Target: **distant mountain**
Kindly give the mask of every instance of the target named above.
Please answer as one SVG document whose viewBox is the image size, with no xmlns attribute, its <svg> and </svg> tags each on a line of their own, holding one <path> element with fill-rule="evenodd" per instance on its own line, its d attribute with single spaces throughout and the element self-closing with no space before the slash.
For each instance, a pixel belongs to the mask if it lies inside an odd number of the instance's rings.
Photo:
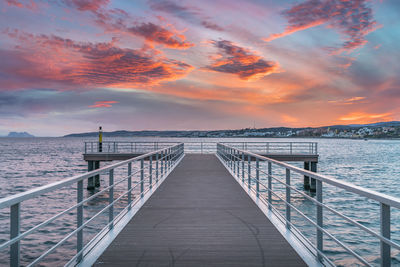
<svg viewBox="0 0 400 267">
<path fill-rule="evenodd" d="M 35 137 L 27 132 L 11 132 L 6 136 L 9 137 L 25 138 L 28 137 Z"/>
</svg>

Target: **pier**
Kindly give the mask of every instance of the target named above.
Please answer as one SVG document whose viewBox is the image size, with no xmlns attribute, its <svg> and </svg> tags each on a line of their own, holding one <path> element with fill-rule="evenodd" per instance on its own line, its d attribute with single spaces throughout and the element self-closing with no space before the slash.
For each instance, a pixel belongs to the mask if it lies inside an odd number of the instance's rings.
<svg viewBox="0 0 400 267">
<path fill-rule="evenodd" d="M 101 151 L 88 142 L 85 146 L 84 159 L 93 165 L 93 170 L 18 194 L 0 200 L 0 209 L 9 208 L 10 239 L 0 244 L 0 250 L 9 249 L 9 266 L 20 266 L 22 257 L 21 241 L 67 214 L 75 214 L 75 229 L 39 256 L 23 265 L 32 266 L 37 265 L 72 237 L 76 238 L 76 254 L 65 262 L 66 266 L 272 266 L 336 266 L 323 246 L 328 239 L 339 249 L 346 251 L 359 265 L 372 266 L 370 259 L 360 254 L 344 241 L 337 238 L 329 231 L 335 226 L 324 220 L 324 213 L 332 214 L 363 231 L 379 242 L 379 252 L 380 266 L 391 266 L 391 251 L 400 249 L 400 244 L 391 238 L 391 209 L 400 209 L 400 199 L 367 189 L 314 172 L 318 161 L 317 145 L 313 143 L 266 142 L 244 143 L 146 143 L 139 149 L 134 150 L 134 141 L 123 149 L 122 144 L 112 145 L 103 142 Z M 77 203 L 23 232 L 20 225 L 24 219 L 20 212 L 25 202 L 51 192 L 75 185 Z M 379 205 L 380 231 L 368 227 L 323 202 L 323 185 L 329 185 Z M 93 220 L 104 214 L 108 216 L 102 228 L 90 241 L 85 241 L 85 230 Z M 90 218 L 84 217 L 84 209 L 94 198 L 107 196 L 107 204 Z M 295 216 L 299 216 L 314 227 L 315 238 L 310 238 L 296 222 Z M 314 205 L 312 214 L 306 213 L 294 202 L 295 196 Z M 103 167 L 92 162 L 118 159 L 110 157 L 119 153 L 128 157 Z M 295 181 L 309 180 L 309 189 L 292 186 Z M 304 162 L 304 168 L 293 166 L 282 159 Z M 94 186 L 93 192 L 84 198 L 85 184 Z M 95 185 L 95 177 L 103 177 L 108 183 Z M 115 191 L 116 185 L 123 185 L 123 192 Z M 117 211 L 116 203 L 122 204 L 123 208 Z"/>
<path fill-rule="evenodd" d="M 95 263 L 95 266 L 133 265 L 146 266 L 265 266 L 307 266 L 302 259 L 282 236 L 236 181 L 232 177 L 215 155 L 201 155 L 191 154 L 186 156 L 144 206 L 116 238 Z"/>
<path fill-rule="evenodd" d="M 304 162 L 304 169 L 317 172 L 318 154 L 318 147 L 316 142 L 223 142 L 223 144 L 244 150 L 253 152 L 266 157 L 280 161 L 293 162 Z M 88 164 L 88 172 L 100 168 L 100 162 L 120 160 L 127 160 L 161 148 L 177 145 L 180 142 L 152 142 L 138 141 L 134 142 L 120 141 L 93 142 L 85 142 L 83 158 Z M 185 142 L 184 152 L 191 154 L 215 154 L 217 151 L 217 142 Z M 304 176 L 304 188 L 313 192 L 316 190 L 316 184 L 314 179 Z M 87 189 L 91 190 L 100 186 L 99 177 L 97 176 L 88 181 Z"/>
</svg>

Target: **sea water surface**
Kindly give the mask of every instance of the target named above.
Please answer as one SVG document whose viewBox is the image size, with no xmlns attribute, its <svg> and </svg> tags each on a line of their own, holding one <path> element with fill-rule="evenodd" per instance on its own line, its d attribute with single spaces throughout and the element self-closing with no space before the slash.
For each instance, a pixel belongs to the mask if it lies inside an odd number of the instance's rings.
<svg viewBox="0 0 400 267">
<path fill-rule="evenodd" d="M 243 141 L 318 142 L 319 155 L 318 172 L 367 188 L 396 197 L 400 197 L 400 140 L 371 140 L 327 139 L 226 138 L 222 139 L 204 138 L 177 139 L 173 138 L 119 138 L 106 141 L 197 141 L 214 142 Z M 0 198 L 5 197 L 83 173 L 87 170 L 87 165 L 82 156 L 85 141 L 91 141 L 87 138 L 0 138 Z M 324 203 L 379 233 L 379 204 L 375 202 L 337 188 L 324 184 L 323 193 Z M 25 202 L 21 205 L 21 232 L 25 231 L 76 203 L 76 184 Z M 26 265 L 56 244 L 76 227 L 76 212 L 72 211 L 21 241 L 21 264 Z M 324 224 L 331 233 L 374 265 L 379 265 L 379 240 L 334 215 L 324 210 Z M 59 266 L 65 264 L 76 252 L 76 240 L 74 235 L 67 242 L 45 258 L 41 265 L 46 266 Z M 335 264 L 343 266 L 357 266 L 361 264 L 326 236 L 324 236 L 324 251 Z M 84 206 L 85 221 L 108 204 L 108 194 L 106 192 Z M 315 219 L 315 206 L 302 195 L 292 192 L 292 202 L 300 211 Z M 315 227 L 292 211 L 293 223 L 311 240 L 315 243 Z M 105 213 L 84 229 L 85 244 L 105 225 L 109 215 Z M 0 214 L 0 244 L 9 239 L 9 209 L 1 209 Z M 391 234 L 393 239 L 400 243 L 400 211 L 391 208 Z M 292 183 L 297 189 L 302 190 L 303 184 L 303 176 L 292 174 Z M 400 266 L 400 252 L 392 248 L 392 266 Z M 0 266 L 8 264 L 8 249 L 0 251 Z M 273 176 L 284 180 L 284 170 L 274 167 Z M 284 188 L 274 181 L 273 188 L 284 198 Z M 275 196 L 274 201 L 279 209 L 284 215 L 285 207 Z M 122 183 L 115 191 L 116 197 L 126 189 Z M 106 186 L 108 177 L 103 174 L 100 190 Z M 123 176 L 126 170 L 122 168 L 115 176 Z M 85 190 L 85 199 L 94 193 Z M 122 209 L 123 204 L 115 206 L 117 211 Z M 302 167 L 301 163 L 292 163 L 297 166 Z"/>
</svg>

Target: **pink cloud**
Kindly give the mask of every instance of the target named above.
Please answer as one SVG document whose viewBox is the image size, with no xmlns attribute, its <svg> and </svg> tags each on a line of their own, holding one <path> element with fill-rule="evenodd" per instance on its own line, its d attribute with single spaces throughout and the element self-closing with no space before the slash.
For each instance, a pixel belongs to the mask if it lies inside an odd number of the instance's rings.
<svg viewBox="0 0 400 267">
<path fill-rule="evenodd" d="M 9 6 L 13 6 L 21 8 L 26 8 L 33 11 L 37 10 L 37 6 L 35 2 L 32 0 L 26 1 L 28 0 L 5 0 L 5 1 Z"/>
<path fill-rule="evenodd" d="M 64 2 L 68 5 L 76 8 L 81 11 L 96 11 L 103 7 L 107 6 L 109 4 L 110 0 L 64 0 Z"/>
<path fill-rule="evenodd" d="M 283 16 L 287 19 L 289 24 L 283 33 L 273 34 L 263 40 L 268 42 L 278 38 L 283 37 L 296 32 L 320 25 L 325 24 L 330 28 L 335 28 L 341 33 L 346 36 L 346 40 L 340 49 L 333 49 L 333 54 L 339 54 L 345 52 L 350 52 L 357 48 L 364 46 L 367 42 L 365 36 L 369 33 L 377 29 L 377 24 L 373 17 L 372 9 L 366 5 L 369 0 L 307 0 L 302 3 L 294 5 L 289 9 L 283 12 Z"/>
<path fill-rule="evenodd" d="M 214 62 L 210 65 L 205 68 L 208 70 L 226 73 L 230 73 L 238 75 L 240 79 L 245 80 L 258 79 L 269 74 L 274 73 L 280 72 L 278 63 L 276 62 L 264 60 L 262 57 L 257 55 L 253 52 L 249 50 L 236 45 L 229 41 L 223 40 L 218 41 L 212 41 L 212 44 L 219 49 L 220 54 L 211 57 L 214 58 Z"/>
</svg>

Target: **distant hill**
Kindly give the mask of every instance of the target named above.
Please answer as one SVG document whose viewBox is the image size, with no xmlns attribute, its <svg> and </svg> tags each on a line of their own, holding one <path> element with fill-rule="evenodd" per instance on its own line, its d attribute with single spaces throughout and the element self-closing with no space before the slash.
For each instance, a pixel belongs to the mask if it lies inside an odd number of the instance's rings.
<svg viewBox="0 0 400 267">
<path fill-rule="evenodd" d="M 392 121 L 388 122 L 382 122 L 367 124 L 355 124 L 345 125 L 341 125 L 325 126 L 320 128 L 329 128 L 327 127 L 334 128 L 344 128 L 342 129 L 351 128 L 370 127 L 399 127 L 400 125 L 400 121 Z"/>
<path fill-rule="evenodd" d="M 6 136 L 9 137 L 23 138 L 30 137 L 35 137 L 27 132 L 11 132 Z"/>
<path fill-rule="evenodd" d="M 286 127 L 260 128 L 256 129 L 248 128 L 244 129 L 228 130 L 197 131 L 199 130 L 171 131 L 130 131 L 122 130 L 110 132 L 104 132 L 103 137 L 286 137 L 290 136 L 295 137 L 309 137 L 313 136 L 316 137 L 328 132 L 329 131 L 356 131 L 361 128 L 367 127 L 373 129 L 378 129 L 377 132 L 380 133 L 379 129 L 383 127 L 394 127 L 400 131 L 400 121 L 392 121 L 390 122 L 383 122 L 368 124 L 335 125 L 331 126 L 294 128 Z M 97 137 L 99 132 L 89 132 L 87 133 L 76 133 L 63 136 L 65 137 Z M 380 135 L 380 137 L 385 137 L 386 133 Z M 398 135 L 396 132 L 396 138 Z"/>
</svg>

